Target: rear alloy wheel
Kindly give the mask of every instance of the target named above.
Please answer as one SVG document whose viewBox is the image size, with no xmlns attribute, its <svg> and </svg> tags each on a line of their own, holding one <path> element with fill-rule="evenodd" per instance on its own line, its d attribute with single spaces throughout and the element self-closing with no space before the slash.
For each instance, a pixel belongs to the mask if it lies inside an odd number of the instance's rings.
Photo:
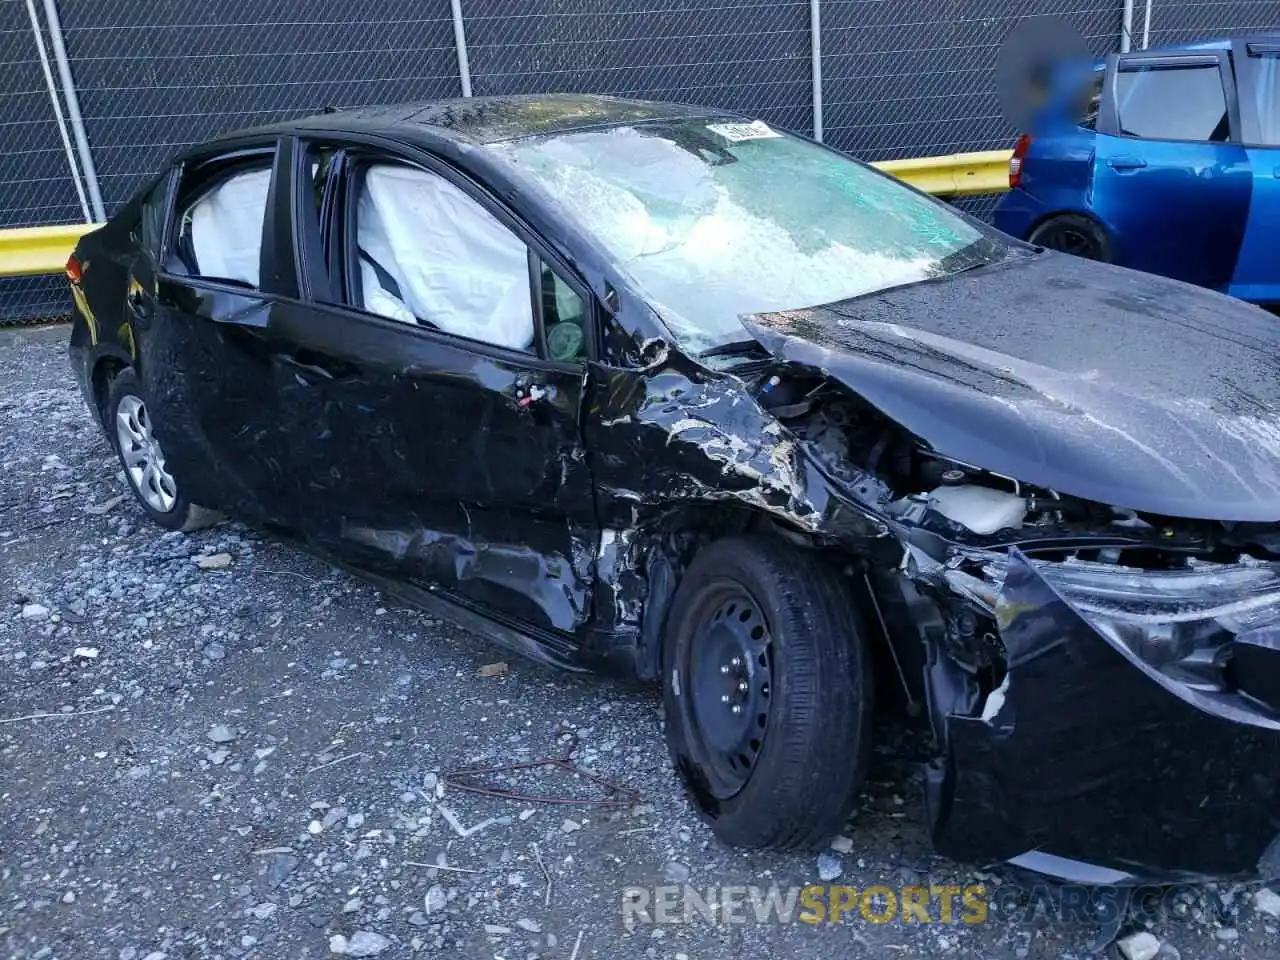
<svg viewBox="0 0 1280 960">
<path fill-rule="evenodd" d="M 116 408 L 115 423 L 117 434 L 117 446 L 129 480 L 135 491 L 149 508 L 160 513 L 170 513 L 176 504 L 178 495 L 176 483 L 166 469 L 163 452 L 152 432 L 150 419 L 144 402 L 135 395 L 125 395 Z"/>
<path fill-rule="evenodd" d="M 789 849 L 819 846 L 840 830 L 855 805 L 869 755 L 872 698 L 869 654 L 847 582 L 817 554 L 768 538 L 737 537 L 721 540 L 701 552 L 683 577 L 672 604 L 663 649 L 667 741 L 674 762 L 695 805 L 722 841 L 739 846 Z"/>
<path fill-rule="evenodd" d="M 130 369 L 119 372 L 111 382 L 104 419 L 109 438 L 116 450 L 131 489 L 149 517 L 159 525 L 171 530 L 191 531 L 212 525 L 222 519 L 220 514 L 192 504 L 185 497 L 167 466 L 164 452 L 153 428 L 153 422 L 137 378 Z"/>
<path fill-rule="evenodd" d="M 1047 219 L 1036 227 L 1027 239 L 1030 243 L 1090 260 L 1110 262 L 1112 258 L 1109 241 L 1105 233 L 1097 223 L 1087 217 L 1074 214 L 1064 214 Z"/>
</svg>

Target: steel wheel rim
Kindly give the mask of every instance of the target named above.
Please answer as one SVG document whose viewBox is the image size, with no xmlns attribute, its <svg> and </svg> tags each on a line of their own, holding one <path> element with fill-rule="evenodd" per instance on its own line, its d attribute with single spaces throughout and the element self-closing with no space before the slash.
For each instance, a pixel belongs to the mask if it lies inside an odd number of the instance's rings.
<svg viewBox="0 0 1280 960">
<path fill-rule="evenodd" d="M 728 580 L 713 585 L 700 605 L 693 637 L 681 666 L 689 707 L 689 725 L 692 751 L 706 778 L 706 788 L 718 799 L 728 799 L 742 790 L 755 768 L 767 733 L 773 695 L 774 662 L 771 633 L 760 604 L 738 583 Z"/>
<path fill-rule="evenodd" d="M 166 468 L 164 454 L 152 431 L 150 417 L 143 401 L 135 395 L 126 395 L 117 406 L 116 429 L 119 448 L 127 476 L 143 502 L 159 513 L 169 513 L 175 506 L 178 494 L 175 480 Z"/>
</svg>

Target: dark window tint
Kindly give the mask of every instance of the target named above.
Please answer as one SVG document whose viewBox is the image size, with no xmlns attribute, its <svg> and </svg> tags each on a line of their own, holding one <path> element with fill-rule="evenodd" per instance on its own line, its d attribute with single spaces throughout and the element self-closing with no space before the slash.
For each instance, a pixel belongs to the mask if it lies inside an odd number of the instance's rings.
<svg viewBox="0 0 1280 960">
<path fill-rule="evenodd" d="M 1217 64 L 1194 66 L 1121 68 L 1116 79 L 1116 95 L 1121 132 L 1127 135 L 1152 139 L 1219 142 L 1228 140 L 1230 135 L 1227 107 L 1221 76 Z"/>
<path fill-rule="evenodd" d="M 1259 124 L 1259 138 L 1261 143 L 1272 145 L 1280 145 L 1280 53 L 1267 53 L 1258 56 L 1255 87 L 1252 93 Z"/>
</svg>

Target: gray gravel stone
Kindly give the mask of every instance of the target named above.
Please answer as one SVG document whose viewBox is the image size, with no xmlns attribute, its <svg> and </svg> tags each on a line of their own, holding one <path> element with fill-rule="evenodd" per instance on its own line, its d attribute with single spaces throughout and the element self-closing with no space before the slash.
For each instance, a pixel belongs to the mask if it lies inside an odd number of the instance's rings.
<svg viewBox="0 0 1280 960">
<path fill-rule="evenodd" d="M 1124 938 L 1118 941 L 1117 947 L 1124 960 L 1154 960 L 1160 950 L 1161 944 L 1159 939 L 1148 931 L 1142 931 Z"/>
<path fill-rule="evenodd" d="M 424 898 L 424 906 L 425 912 L 429 915 L 438 913 L 446 908 L 447 902 L 447 894 L 443 887 L 439 884 L 434 884 L 428 890 Z"/>
<path fill-rule="evenodd" d="M 208 733 L 208 739 L 215 743 L 227 743 L 232 742 L 238 738 L 238 734 L 227 725 L 219 723 L 211 727 Z"/>
<path fill-rule="evenodd" d="M 298 857 L 286 854 L 273 854 L 268 861 L 264 870 L 266 882 L 269 889 L 274 889 L 280 886 L 299 865 L 301 861 Z"/>
<path fill-rule="evenodd" d="M 820 879 L 826 883 L 840 877 L 844 871 L 840 858 L 824 853 L 817 858 L 817 866 Z"/>
<path fill-rule="evenodd" d="M 355 932 L 346 942 L 344 954 L 351 957 L 366 957 L 375 956 L 381 953 L 389 947 L 391 943 L 390 939 L 383 935 L 375 932 L 361 930 Z"/>
<path fill-rule="evenodd" d="M 1280 918 L 1280 895 L 1265 886 L 1255 892 L 1253 896 L 1253 905 L 1257 911 L 1273 918 Z"/>
<path fill-rule="evenodd" d="M 666 863 L 663 868 L 663 875 L 664 879 L 671 883 L 678 884 L 684 883 L 688 881 L 691 875 L 690 868 L 685 864 L 681 862 L 672 860 Z"/>
</svg>

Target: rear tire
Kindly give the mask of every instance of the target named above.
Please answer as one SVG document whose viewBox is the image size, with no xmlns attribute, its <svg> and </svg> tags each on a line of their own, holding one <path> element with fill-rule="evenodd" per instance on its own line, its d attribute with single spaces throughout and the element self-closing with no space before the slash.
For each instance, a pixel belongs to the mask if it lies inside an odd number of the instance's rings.
<svg viewBox="0 0 1280 960">
<path fill-rule="evenodd" d="M 735 846 L 805 850 L 822 844 L 843 827 L 857 800 L 869 759 L 872 704 L 872 673 L 869 652 L 849 583 L 818 555 L 766 537 L 734 537 L 720 540 L 698 554 L 676 591 L 662 644 L 667 745 L 691 800 L 721 841 Z"/>
<path fill-rule="evenodd" d="M 152 432 L 151 417 L 140 382 L 131 368 L 124 368 L 113 377 L 108 387 L 103 419 L 108 437 L 120 460 L 129 487 L 142 509 L 153 522 L 168 530 L 191 532 L 216 524 L 224 517 L 219 513 L 191 503 L 166 468 L 162 448 Z"/>
<path fill-rule="evenodd" d="M 1093 220 L 1088 217 L 1076 214 L 1062 214 L 1048 218 L 1034 228 L 1028 238 L 1030 243 L 1086 259 L 1104 262 L 1112 262 L 1111 244 L 1105 231 Z"/>
</svg>

